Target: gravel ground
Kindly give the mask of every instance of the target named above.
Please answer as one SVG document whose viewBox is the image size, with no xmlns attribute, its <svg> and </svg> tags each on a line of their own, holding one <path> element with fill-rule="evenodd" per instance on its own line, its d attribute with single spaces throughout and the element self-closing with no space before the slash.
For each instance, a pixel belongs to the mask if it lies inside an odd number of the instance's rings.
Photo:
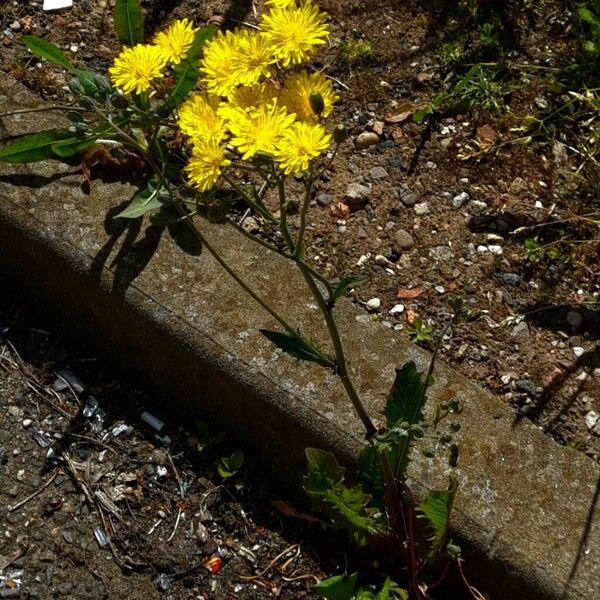
<svg viewBox="0 0 600 600">
<path fill-rule="evenodd" d="M 37 327 L 4 299 L 0 305 L 0 598 L 141 598 L 282 599 L 317 598 L 311 587 L 328 573 L 343 571 L 347 563 L 342 551 L 346 541 L 330 532 L 323 536 L 323 524 L 316 517 L 298 512 L 277 492 L 269 487 L 261 467 L 249 456 L 238 475 L 224 481 L 217 470 L 220 459 L 238 449 L 221 436 L 208 433 L 203 423 L 175 426 L 153 408 L 154 399 L 114 378 L 96 359 L 66 351 L 56 337 Z M 363 572 L 372 568 L 363 563 Z"/>
</svg>

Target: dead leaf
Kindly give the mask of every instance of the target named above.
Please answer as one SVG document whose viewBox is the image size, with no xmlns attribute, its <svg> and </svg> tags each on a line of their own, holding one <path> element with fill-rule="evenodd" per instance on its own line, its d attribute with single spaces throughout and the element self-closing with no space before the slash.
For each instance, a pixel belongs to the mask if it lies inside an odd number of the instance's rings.
<svg viewBox="0 0 600 600">
<path fill-rule="evenodd" d="M 349 218 L 350 214 L 350 207 L 342 202 L 333 203 L 330 210 L 333 216 L 338 219 L 343 219 L 345 220 Z"/>
<path fill-rule="evenodd" d="M 284 515 L 288 517 L 296 518 L 304 520 L 309 522 L 318 523 L 322 522 L 320 519 L 312 515 L 296 511 L 290 504 L 282 500 L 276 500 L 272 502 L 272 503 L 275 508 Z"/>
<path fill-rule="evenodd" d="M 402 112 L 395 115 L 391 115 L 387 116 L 384 120 L 386 124 L 402 124 L 412 118 L 413 112 L 412 110 L 408 110 Z"/>
<path fill-rule="evenodd" d="M 82 159 L 81 166 L 85 181 L 89 184 L 92 178 L 92 169 L 98 165 L 112 169 L 119 173 L 126 174 L 144 171 L 146 163 L 142 157 L 127 151 L 120 151 L 124 155 L 120 157 L 113 156 L 107 148 L 103 146 L 92 146 L 84 155 Z"/>
<path fill-rule="evenodd" d="M 410 309 L 408 309 L 405 311 L 407 323 L 411 326 L 413 326 L 418 318 L 418 313 Z"/>
<path fill-rule="evenodd" d="M 400 289 L 397 294 L 397 299 L 404 300 L 411 300 L 416 298 L 423 294 L 426 291 L 422 288 L 418 287 L 417 288 L 407 289 Z"/>
</svg>

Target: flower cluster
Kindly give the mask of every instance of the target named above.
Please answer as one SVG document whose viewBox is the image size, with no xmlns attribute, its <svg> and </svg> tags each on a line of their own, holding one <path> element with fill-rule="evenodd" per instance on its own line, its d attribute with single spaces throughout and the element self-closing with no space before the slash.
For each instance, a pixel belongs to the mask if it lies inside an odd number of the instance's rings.
<svg viewBox="0 0 600 600">
<path fill-rule="evenodd" d="M 274 160 L 284 174 L 307 172 L 312 161 L 328 149 L 333 139 L 320 122 L 332 112 L 332 106 L 338 99 L 329 80 L 322 73 L 299 69 L 301 64 L 308 62 L 328 39 L 329 31 L 325 13 L 321 12 L 313 0 L 267 0 L 267 10 L 261 17 L 258 29 L 245 28 L 218 33 L 205 44 L 199 71 L 203 91 L 191 94 L 178 111 L 178 127 L 189 139 L 192 148 L 191 157 L 185 169 L 191 183 L 200 191 L 209 190 L 216 184 L 224 168 L 232 164 L 232 159 L 251 161 L 255 158 Z M 116 60 L 110 72 L 114 82 L 125 93 L 140 93 L 151 88 L 154 79 L 161 77 L 167 65 L 180 62 L 193 42 L 195 30 L 187 20 L 174 22 L 168 30 L 157 35 L 153 45 L 140 45 L 124 50 Z"/>
</svg>

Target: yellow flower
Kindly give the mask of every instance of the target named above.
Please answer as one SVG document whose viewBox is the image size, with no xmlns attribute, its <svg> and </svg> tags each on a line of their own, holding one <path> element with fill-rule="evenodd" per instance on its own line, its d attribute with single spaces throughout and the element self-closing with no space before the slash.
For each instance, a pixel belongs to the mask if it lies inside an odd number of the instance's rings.
<svg viewBox="0 0 600 600">
<path fill-rule="evenodd" d="M 247 112 L 239 108 L 228 125 L 232 135 L 231 144 L 238 148 L 244 160 L 250 158 L 258 152 L 269 154 L 273 154 L 280 137 L 294 122 L 294 115 L 288 114 L 285 108 L 281 107 L 275 101 L 261 107 L 255 111 Z"/>
<path fill-rule="evenodd" d="M 218 109 L 218 115 L 227 120 L 235 119 L 239 109 L 241 109 L 245 112 L 251 112 L 256 111 L 259 107 L 273 102 L 279 96 L 279 90 L 270 82 L 258 84 L 251 86 L 243 86 L 236 88 L 230 97 L 228 102 L 221 102 Z"/>
<path fill-rule="evenodd" d="M 109 70 L 112 81 L 126 93 L 135 93 L 140 94 L 149 88 L 152 80 L 161 77 L 163 69 L 166 65 L 167 60 L 163 50 L 157 46 L 140 44 L 133 47 L 124 49 L 116 58 L 113 65 Z"/>
<path fill-rule="evenodd" d="M 186 55 L 194 40 L 197 30 L 187 18 L 186 19 L 174 21 L 165 31 L 157 34 L 154 39 L 154 43 L 164 51 L 168 61 L 174 64 L 178 64 Z"/>
<path fill-rule="evenodd" d="M 239 73 L 237 69 L 237 49 L 239 41 L 239 33 L 233 33 L 229 31 L 224 32 L 219 31 L 205 46 L 201 69 L 204 74 L 203 79 L 210 93 L 220 96 L 229 96 L 240 82 L 238 79 Z"/>
<path fill-rule="evenodd" d="M 237 66 L 236 71 L 236 76 L 239 82 L 245 85 L 251 85 L 257 83 L 262 79 L 271 77 L 271 72 L 270 67 L 276 60 L 270 43 L 266 38 L 255 31 L 245 30 L 239 31 L 238 40 L 236 62 Z"/>
<path fill-rule="evenodd" d="M 312 93 L 319 93 L 323 99 L 324 107 L 321 117 L 325 118 L 329 116 L 332 110 L 332 105 L 340 99 L 334 92 L 331 82 L 320 72 L 311 74 L 305 71 L 301 71 L 288 77 L 281 95 L 281 102 L 291 112 L 296 113 L 298 119 L 304 121 L 311 121 L 317 118 L 311 106 L 310 97 Z"/>
<path fill-rule="evenodd" d="M 280 164 L 280 168 L 287 174 L 303 172 L 307 171 L 311 161 L 327 150 L 331 143 L 331 135 L 327 133 L 322 125 L 303 122 L 295 122 L 291 128 L 284 132 L 277 145 L 275 158 Z"/>
<path fill-rule="evenodd" d="M 276 7 L 262 15 L 261 26 L 262 35 L 272 44 L 273 51 L 284 67 L 299 64 L 309 59 L 315 52 L 318 46 L 324 44 L 329 34 L 329 28 L 325 21 L 326 17 L 312 1 L 308 0 L 299 7 L 280 8 Z"/>
<path fill-rule="evenodd" d="M 184 168 L 191 183 L 201 192 L 206 191 L 212 188 L 220 177 L 223 167 L 229 166 L 232 162 L 225 156 L 225 148 L 216 139 L 198 139 L 195 143 L 190 161 Z"/>
<path fill-rule="evenodd" d="M 224 120 L 218 115 L 218 109 L 220 102 L 218 98 L 204 94 L 193 94 L 186 101 L 179 110 L 179 115 L 178 124 L 181 131 L 192 138 L 194 142 L 202 138 L 212 138 L 218 142 L 222 140 L 225 134 Z"/>
</svg>

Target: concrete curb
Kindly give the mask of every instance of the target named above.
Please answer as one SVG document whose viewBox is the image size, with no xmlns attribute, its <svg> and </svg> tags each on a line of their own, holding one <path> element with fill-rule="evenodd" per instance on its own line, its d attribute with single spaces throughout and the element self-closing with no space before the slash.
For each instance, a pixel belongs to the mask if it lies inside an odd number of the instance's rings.
<svg viewBox="0 0 600 600">
<path fill-rule="evenodd" d="M 294 485 L 304 469 L 303 449 L 309 445 L 333 450 L 348 466 L 354 464 L 361 444 L 361 428 L 334 377 L 315 366 L 298 363 L 278 353 L 257 331 L 275 325 L 249 301 L 205 251 L 196 256 L 182 252 L 167 233 L 133 224 L 122 230 L 106 217 L 133 193 L 126 184 L 94 184 L 91 196 L 83 195 L 76 169 L 56 162 L 22 166 L 0 165 L 0 279 L 38 299 L 48 311 L 60 314 L 84 340 L 165 394 L 169 409 L 190 419 L 197 416 L 224 426 L 273 461 L 276 471 Z M 504 598 L 588 599 L 600 596 L 600 467 L 584 455 L 558 445 L 527 420 L 516 422 L 513 410 L 447 366 L 439 363 L 428 407 L 458 395 L 465 405 L 459 442 L 461 447 L 460 486 L 452 534 L 462 544 L 478 584 Z M 338 311 L 354 376 L 372 414 L 380 414 L 396 365 L 412 358 L 424 369 L 429 356 L 400 335 L 372 321 L 345 300 Z M 207 225 L 204 232 L 261 293 L 316 339 L 326 339 L 320 317 L 297 274 L 284 260 L 269 255 L 228 228 Z M 445 485 L 447 474 L 443 464 L 423 458 L 415 462 L 412 475 L 418 495 L 429 485 Z M 0 79 L 0 112 L 40 103 L 20 86 Z M 53 126 L 46 116 L 20 117 L 0 123 L 0 136 Z"/>
</svg>

